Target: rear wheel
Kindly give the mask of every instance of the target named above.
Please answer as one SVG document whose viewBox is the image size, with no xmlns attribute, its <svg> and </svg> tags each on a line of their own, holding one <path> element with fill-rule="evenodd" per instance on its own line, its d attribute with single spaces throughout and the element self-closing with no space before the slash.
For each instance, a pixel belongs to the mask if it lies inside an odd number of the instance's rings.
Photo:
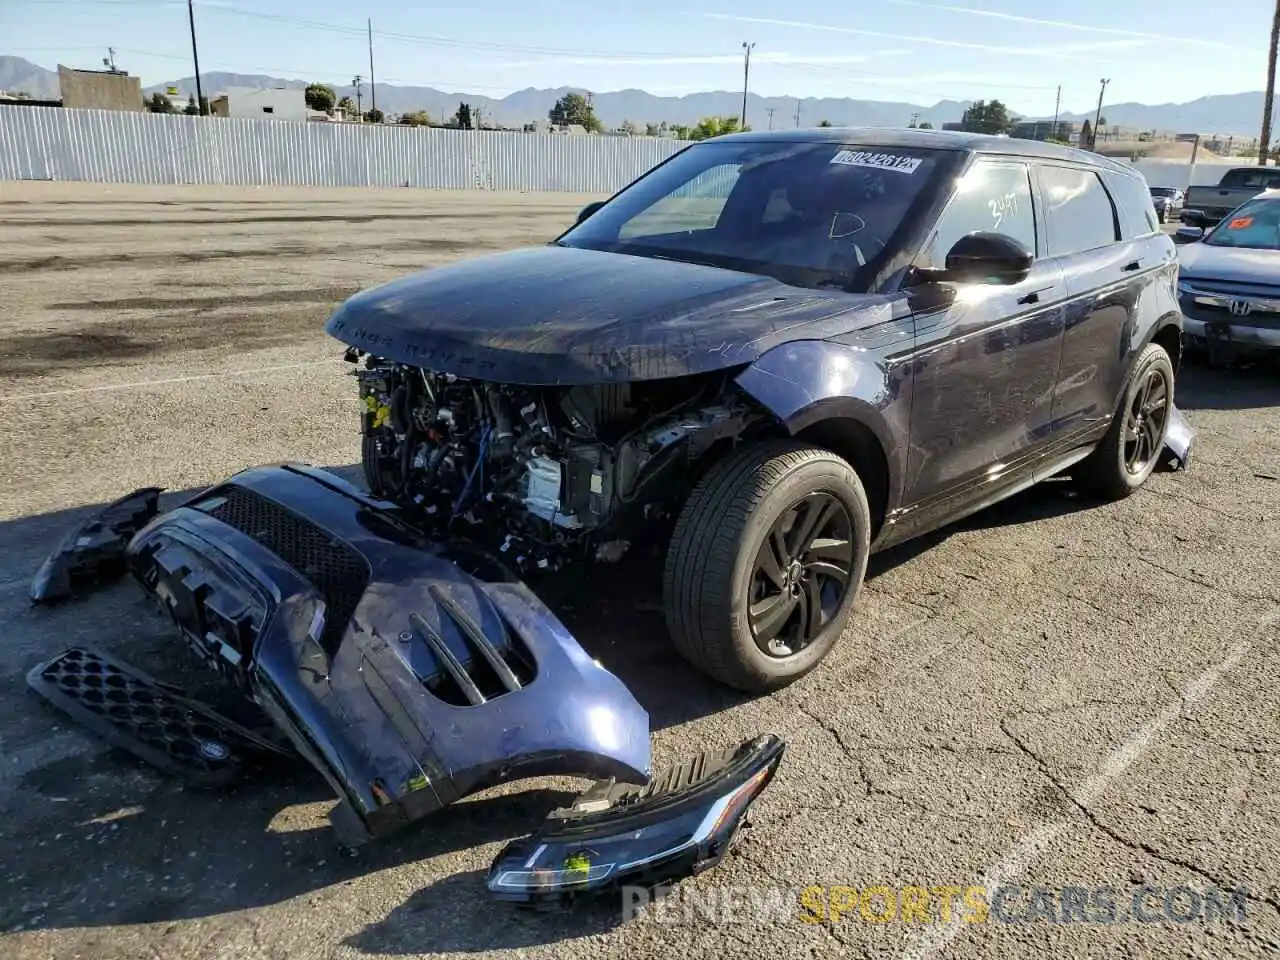
<svg viewBox="0 0 1280 960">
<path fill-rule="evenodd" d="M 1168 430 L 1174 399 L 1174 373 L 1169 354 L 1159 344 L 1149 344 L 1140 356 L 1120 407 L 1108 432 L 1093 453 L 1081 463 L 1074 473 L 1075 483 L 1087 492 L 1114 500 L 1125 498 L 1144 484 L 1159 460 Z"/>
<path fill-rule="evenodd" d="M 664 585 L 666 617 L 675 645 L 687 660 L 714 679 L 751 693 L 772 690 L 798 679 L 816 666 L 839 638 L 860 592 L 869 552 L 870 512 L 862 483 L 849 463 L 825 449 L 791 441 L 773 441 L 741 449 L 716 465 L 694 489 L 679 517 L 665 564 Z"/>
</svg>

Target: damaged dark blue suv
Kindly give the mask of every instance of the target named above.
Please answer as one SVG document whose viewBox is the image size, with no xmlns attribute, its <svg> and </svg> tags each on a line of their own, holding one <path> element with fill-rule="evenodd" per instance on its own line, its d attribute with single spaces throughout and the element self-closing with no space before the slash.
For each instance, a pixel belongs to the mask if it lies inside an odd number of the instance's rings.
<svg viewBox="0 0 1280 960">
<path fill-rule="evenodd" d="M 484 257 L 417 274 L 352 297 L 332 318 L 327 330 L 353 347 L 364 398 L 364 467 L 371 489 L 440 519 L 442 534 L 460 527 L 506 554 L 526 577 L 544 576 L 578 560 L 608 562 L 647 542 L 665 550 L 665 607 L 675 645 L 693 664 L 723 682 L 758 692 L 792 680 L 814 667 L 846 629 L 870 553 L 940 526 L 1070 467 L 1079 482 L 1108 497 L 1123 497 L 1145 482 L 1170 429 L 1180 344 L 1175 245 L 1160 229 L 1147 186 L 1135 170 L 1094 155 L 1046 144 L 957 133 L 847 129 L 739 134 L 688 147 L 604 203 L 585 208 L 577 225 L 550 245 Z"/>
</svg>

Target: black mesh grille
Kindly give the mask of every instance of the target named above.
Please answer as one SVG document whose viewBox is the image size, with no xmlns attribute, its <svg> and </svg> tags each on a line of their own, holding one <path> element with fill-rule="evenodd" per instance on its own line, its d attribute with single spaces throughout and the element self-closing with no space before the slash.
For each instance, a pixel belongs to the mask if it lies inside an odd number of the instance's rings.
<svg viewBox="0 0 1280 960">
<path fill-rule="evenodd" d="M 321 528 L 273 502 L 240 487 L 230 486 L 218 492 L 225 500 L 209 511 L 210 515 L 236 528 L 274 553 L 314 585 L 325 598 L 327 609 L 321 643 L 331 655 L 338 649 L 346 628 L 367 585 L 369 574 L 368 565 L 360 555 L 348 545 L 327 535 Z"/>
</svg>

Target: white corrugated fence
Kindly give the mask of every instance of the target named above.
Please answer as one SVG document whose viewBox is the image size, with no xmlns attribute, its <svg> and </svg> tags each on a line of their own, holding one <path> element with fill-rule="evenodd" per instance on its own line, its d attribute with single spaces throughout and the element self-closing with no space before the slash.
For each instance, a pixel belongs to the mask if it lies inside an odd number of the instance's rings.
<svg viewBox="0 0 1280 960">
<path fill-rule="evenodd" d="M 199 117 L 132 112 L 3 105 L 0 109 L 0 180 L 82 180 L 121 183 L 335 186 L 402 186 L 426 188 L 611 193 L 687 145 L 672 139 L 540 134 L 496 131 L 467 131 L 404 126 Z"/>
</svg>

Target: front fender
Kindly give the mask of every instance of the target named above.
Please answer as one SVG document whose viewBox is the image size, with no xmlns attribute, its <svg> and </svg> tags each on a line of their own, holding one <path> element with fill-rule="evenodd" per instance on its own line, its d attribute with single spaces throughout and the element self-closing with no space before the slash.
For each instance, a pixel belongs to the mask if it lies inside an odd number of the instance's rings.
<svg viewBox="0 0 1280 960">
<path fill-rule="evenodd" d="M 740 373 L 735 383 L 776 417 L 793 437 L 818 423 L 831 420 L 851 420 L 870 430 L 882 448 L 888 470 L 890 508 L 899 501 L 906 450 L 904 440 L 909 434 L 911 380 L 903 365 L 895 365 L 865 348 L 829 341 L 805 340 L 788 343 L 770 350 Z"/>
</svg>

